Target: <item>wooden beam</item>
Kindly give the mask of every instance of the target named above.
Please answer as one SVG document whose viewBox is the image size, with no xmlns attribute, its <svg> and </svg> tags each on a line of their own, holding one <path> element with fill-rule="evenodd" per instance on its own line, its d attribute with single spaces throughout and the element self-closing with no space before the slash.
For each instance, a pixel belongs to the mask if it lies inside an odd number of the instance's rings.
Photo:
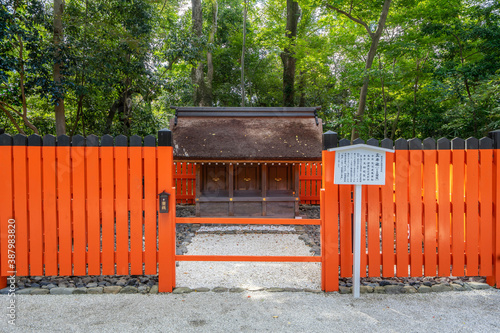
<svg viewBox="0 0 500 333">
<path fill-rule="evenodd" d="M 207 217 L 178 217 L 176 219 L 176 223 L 205 224 L 246 224 L 269 225 L 321 225 L 321 219 L 305 219 L 283 218 L 256 217 L 250 218 L 240 218 L 230 217 L 232 218 L 218 217 L 213 218 Z"/>
</svg>

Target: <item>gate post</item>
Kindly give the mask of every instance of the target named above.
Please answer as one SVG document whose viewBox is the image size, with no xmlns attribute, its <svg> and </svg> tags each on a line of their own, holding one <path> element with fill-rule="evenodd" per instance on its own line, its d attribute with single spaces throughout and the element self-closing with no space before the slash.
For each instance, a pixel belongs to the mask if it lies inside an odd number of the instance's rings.
<svg viewBox="0 0 500 333">
<path fill-rule="evenodd" d="M 496 288 L 500 288 L 500 130 L 489 132 L 489 136 L 493 141 L 493 180 L 493 196 L 492 200 L 494 209 L 493 232 L 493 271 L 492 276 L 488 276 L 487 279 L 488 284 L 492 285 L 496 285 Z"/>
<path fill-rule="evenodd" d="M 339 287 L 339 274 L 338 269 L 339 265 L 338 242 L 338 186 L 334 185 L 334 174 L 335 152 L 326 151 L 330 148 L 336 148 L 338 140 L 337 132 L 327 131 L 323 136 L 322 169 L 322 185 L 324 189 L 324 199 L 321 203 L 321 211 L 324 218 L 321 224 L 324 243 L 323 248 L 324 249 L 322 265 L 322 285 L 325 292 L 329 292 L 338 291 Z"/>
<path fill-rule="evenodd" d="M 168 212 L 162 213 L 159 208 L 160 202 L 157 199 L 159 252 L 158 264 L 159 292 L 171 292 L 175 286 L 175 240 L 176 236 L 175 221 L 175 192 L 172 192 L 173 174 L 173 159 L 172 132 L 167 129 L 163 129 L 158 132 L 158 143 L 157 156 L 158 166 L 157 173 L 158 184 L 157 188 L 159 193 L 165 192 L 170 194 L 169 202 L 167 202 Z"/>
</svg>

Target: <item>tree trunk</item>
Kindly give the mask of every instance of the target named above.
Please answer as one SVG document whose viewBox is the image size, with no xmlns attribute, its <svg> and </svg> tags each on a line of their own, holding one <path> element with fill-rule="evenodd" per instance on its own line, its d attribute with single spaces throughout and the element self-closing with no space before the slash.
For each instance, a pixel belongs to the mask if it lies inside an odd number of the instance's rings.
<svg viewBox="0 0 500 333">
<path fill-rule="evenodd" d="M 212 106 L 212 93 L 213 71 L 212 51 L 207 51 L 206 57 L 207 61 L 207 77 L 205 82 L 204 67 L 204 63 L 200 61 L 197 66 L 192 69 L 191 76 L 192 82 L 194 86 L 193 99 L 194 105 L 201 106 Z M 196 38 L 201 39 L 203 31 L 202 30 L 203 25 L 201 0 L 192 0 L 192 30 L 193 34 Z M 218 6 L 216 0 L 212 12 L 213 22 L 212 29 L 209 36 L 209 43 L 213 43 L 217 27 L 217 16 Z"/>
<path fill-rule="evenodd" d="M 242 45 L 241 66 L 241 107 L 245 107 L 245 87 L 244 83 L 245 71 L 245 51 L 246 35 L 246 31 L 247 9 L 247 2 L 248 1 L 244 0 L 244 4 L 243 23 L 243 40 Z"/>
<path fill-rule="evenodd" d="M 368 93 L 369 79 L 368 70 L 371 69 L 375 55 L 376 55 L 378 44 L 383 31 L 388 14 L 391 2 L 391 0 L 385 0 L 379 20 L 377 29 L 375 33 L 371 33 L 370 36 L 372 40 L 369 52 L 366 60 L 365 67 L 365 74 L 362 87 L 361 88 L 359 101 L 358 105 L 358 109 L 355 115 L 355 124 L 353 128 L 351 136 L 351 140 L 354 140 L 359 137 L 359 132 L 356 125 L 362 120 L 365 111 L 367 94 Z"/>
<path fill-rule="evenodd" d="M 63 40 L 63 31 L 62 18 L 65 2 L 64 0 L 54 0 L 53 40 L 55 48 L 55 52 L 54 56 L 55 58 L 53 70 L 53 78 L 57 88 L 59 97 L 55 100 L 55 112 L 56 132 L 57 136 L 66 134 L 65 111 L 64 106 L 64 98 L 62 97 L 63 91 L 61 84 L 62 78 L 60 71 L 59 46 Z"/>
<path fill-rule="evenodd" d="M 401 106 L 399 105 L 397 105 L 397 108 L 398 110 L 396 118 L 393 123 L 392 128 L 391 136 L 391 140 L 394 141 L 395 137 L 395 131 L 396 131 L 399 119 L 401 110 Z"/>
<path fill-rule="evenodd" d="M 300 9 L 298 3 L 292 0 L 287 0 L 287 22 L 285 35 L 289 40 L 289 47 L 285 47 L 284 51 L 281 55 L 283 66 L 283 106 L 287 107 L 294 106 L 294 87 L 296 63 L 293 47 L 295 44 L 295 39 L 297 35 L 297 29 L 300 13 Z"/>
<path fill-rule="evenodd" d="M 207 75 L 206 88 L 203 94 L 203 99 L 202 104 L 206 106 L 212 106 L 213 86 L 213 77 L 214 73 L 213 62 L 213 57 L 210 47 L 207 52 Z M 214 1 L 212 11 L 212 28 L 209 35 L 209 41 L 208 39 L 209 44 L 213 44 L 215 40 L 215 36 L 217 29 L 218 5 L 217 1 Z"/>
<path fill-rule="evenodd" d="M 384 138 L 387 138 L 387 100 L 385 92 L 385 83 L 384 78 L 382 72 L 382 63 L 380 57 L 379 58 L 379 68 L 381 76 L 381 83 L 382 93 L 384 108 Z"/>
</svg>

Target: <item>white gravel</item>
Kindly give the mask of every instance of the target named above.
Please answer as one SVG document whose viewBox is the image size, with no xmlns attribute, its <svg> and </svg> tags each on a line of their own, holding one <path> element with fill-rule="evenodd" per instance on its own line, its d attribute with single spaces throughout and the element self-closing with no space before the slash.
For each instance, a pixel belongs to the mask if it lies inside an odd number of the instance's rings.
<svg viewBox="0 0 500 333">
<path fill-rule="evenodd" d="M 16 327 L 7 323 L 7 307 L 10 300 L 8 296 L 0 295 L 0 332 L 34 332 L 38 333 L 71 332 L 93 333 L 140 332 L 297 332 L 382 332 L 416 332 L 437 333 L 474 332 L 487 333 L 500 332 L 500 290 L 489 289 L 477 291 L 390 295 L 376 294 L 364 294 L 357 301 L 350 295 L 306 293 L 302 292 L 278 293 L 263 292 L 223 293 L 206 292 L 177 295 L 170 294 L 160 295 L 47 295 L 37 296 L 21 295 L 17 297 Z"/>
<path fill-rule="evenodd" d="M 255 288 L 280 287 L 321 289 L 321 268 L 320 263 L 284 263 L 262 262 L 195 262 L 181 261 L 176 271 L 176 286 L 193 288 L 202 287 L 238 287 L 251 289 Z M 233 234 L 227 235 L 199 234 L 192 238 L 192 243 L 187 246 L 187 255 L 256 255 L 263 256 L 267 255 L 292 256 L 311 256 L 310 247 L 306 246 L 303 241 L 299 240 L 297 234 Z"/>
</svg>

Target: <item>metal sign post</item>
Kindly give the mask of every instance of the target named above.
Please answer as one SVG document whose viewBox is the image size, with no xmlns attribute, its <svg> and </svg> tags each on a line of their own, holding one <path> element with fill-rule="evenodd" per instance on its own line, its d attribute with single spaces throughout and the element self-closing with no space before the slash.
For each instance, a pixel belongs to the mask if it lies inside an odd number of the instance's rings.
<svg viewBox="0 0 500 333">
<path fill-rule="evenodd" d="M 334 180 L 334 184 L 342 184 L 355 185 L 354 198 L 354 245 L 353 272 L 353 292 L 354 298 L 360 298 L 360 274 L 361 269 L 360 265 L 361 251 L 361 230 L 362 226 L 361 219 L 362 193 L 362 185 L 385 185 L 386 157 L 386 153 L 389 152 L 393 153 L 393 150 L 362 144 L 355 145 L 328 149 L 336 152 L 335 161 Z"/>
</svg>

